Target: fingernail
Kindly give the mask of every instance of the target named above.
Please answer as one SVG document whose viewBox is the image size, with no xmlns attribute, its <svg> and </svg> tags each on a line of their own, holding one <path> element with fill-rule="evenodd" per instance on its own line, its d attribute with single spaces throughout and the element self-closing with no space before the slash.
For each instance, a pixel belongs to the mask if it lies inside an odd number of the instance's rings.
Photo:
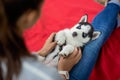
<svg viewBox="0 0 120 80">
<path fill-rule="evenodd" d="M 56 34 L 56 32 L 53 32 L 53 34 Z"/>
<path fill-rule="evenodd" d="M 81 51 L 81 49 L 79 48 L 80 53 Z"/>
<path fill-rule="evenodd" d="M 77 51 L 79 51 L 79 48 L 77 46 Z"/>
<path fill-rule="evenodd" d="M 79 52 L 81 54 L 82 54 L 80 49 Z"/>
</svg>

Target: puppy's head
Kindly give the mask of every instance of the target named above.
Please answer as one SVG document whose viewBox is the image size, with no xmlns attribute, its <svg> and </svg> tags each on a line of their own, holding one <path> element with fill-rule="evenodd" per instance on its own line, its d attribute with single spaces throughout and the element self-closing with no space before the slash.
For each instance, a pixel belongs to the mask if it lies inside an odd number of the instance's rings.
<svg viewBox="0 0 120 80">
<path fill-rule="evenodd" d="M 91 24 L 89 23 L 88 22 L 88 16 L 86 15 L 84 15 L 80 20 L 78 24 L 77 24 L 72 28 L 71 29 L 71 33 L 73 38 L 78 41 L 82 43 L 83 45 L 89 42 L 89 41 L 97 39 L 100 35 L 101 33 L 98 31 L 94 31 L 94 30 Z"/>
</svg>

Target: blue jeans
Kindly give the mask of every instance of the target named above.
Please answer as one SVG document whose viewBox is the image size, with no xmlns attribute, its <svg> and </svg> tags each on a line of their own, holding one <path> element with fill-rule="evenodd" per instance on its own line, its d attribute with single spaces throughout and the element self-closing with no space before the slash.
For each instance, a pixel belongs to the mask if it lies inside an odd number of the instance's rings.
<svg viewBox="0 0 120 80">
<path fill-rule="evenodd" d="M 74 67 L 70 73 L 70 80 L 88 80 L 88 79 L 93 68 L 96 62 L 101 48 L 104 43 L 108 38 L 114 29 L 115 29 L 117 21 L 117 18 L 120 8 L 118 5 L 111 3 L 109 3 L 105 9 L 100 13 L 96 16 L 92 23 L 92 26 L 93 24 L 95 30 L 101 31 L 101 34 L 99 38 L 94 41 L 91 42 L 87 45 L 86 46 L 84 49 L 83 54 L 83 56 L 79 63 Z"/>
</svg>

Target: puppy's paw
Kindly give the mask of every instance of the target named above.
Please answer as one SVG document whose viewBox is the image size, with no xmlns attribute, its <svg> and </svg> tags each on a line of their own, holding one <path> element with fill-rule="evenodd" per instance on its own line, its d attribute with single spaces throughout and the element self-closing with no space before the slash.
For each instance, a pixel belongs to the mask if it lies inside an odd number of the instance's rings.
<svg viewBox="0 0 120 80">
<path fill-rule="evenodd" d="M 64 57 L 66 57 L 71 54 L 74 50 L 74 47 L 70 45 L 66 45 L 68 46 L 65 46 L 61 52 L 58 54 Z"/>
<path fill-rule="evenodd" d="M 56 39 L 54 39 L 58 42 L 56 43 L 61 46 L 62 45 L 65 43 L 65 36 L 63 36 L 63 35 L 59 33 L 59 34 L 56 35 Z"/>
<path fill-rule="evenodd" d="M 53 59 L 48 59 L 43 62 L 45 64 L 49 64 Z"/>
<path fill-rule="evenodd" d="M 66 57 L 70 54 L 69 51 L 62 51 L 58 54 L 61 56 Z"/>
<path fill-rule="evenodd" d="M 57 39 L 57 44 L 61 46 L 62 45 L 66 42 L 65 41 L 64 39 L 59 39 L 58 41 Z"/>
</svg>

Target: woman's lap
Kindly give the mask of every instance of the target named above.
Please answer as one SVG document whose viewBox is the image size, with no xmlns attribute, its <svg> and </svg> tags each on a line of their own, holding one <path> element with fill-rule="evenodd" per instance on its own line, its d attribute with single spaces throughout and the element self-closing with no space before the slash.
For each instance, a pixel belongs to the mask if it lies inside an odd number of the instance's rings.
<svg viewBox="0 0 120 80">
<path fill-rule="evenodd" d="M 95 30 L 97 30 L 101 31 L 101 33 L 100 37 L 96 40 L 91 42 L 85 47 L 83 52 L 83 56 L 80 62 L 74 67 L 70 73 L 70 80 L 88 80 L 90 74 L 95 64 L 99 54 L 99 52 L 101 48 L 104 43 L 108 38 L 114 29 L 116 25 L 117 16 L 119 12 L 119 6 L 118 6 L 114 4 L 110 3 L 101 13 L 96 16 L 92 23 L 92 26 L 93 24 Z"/>
</svg>

